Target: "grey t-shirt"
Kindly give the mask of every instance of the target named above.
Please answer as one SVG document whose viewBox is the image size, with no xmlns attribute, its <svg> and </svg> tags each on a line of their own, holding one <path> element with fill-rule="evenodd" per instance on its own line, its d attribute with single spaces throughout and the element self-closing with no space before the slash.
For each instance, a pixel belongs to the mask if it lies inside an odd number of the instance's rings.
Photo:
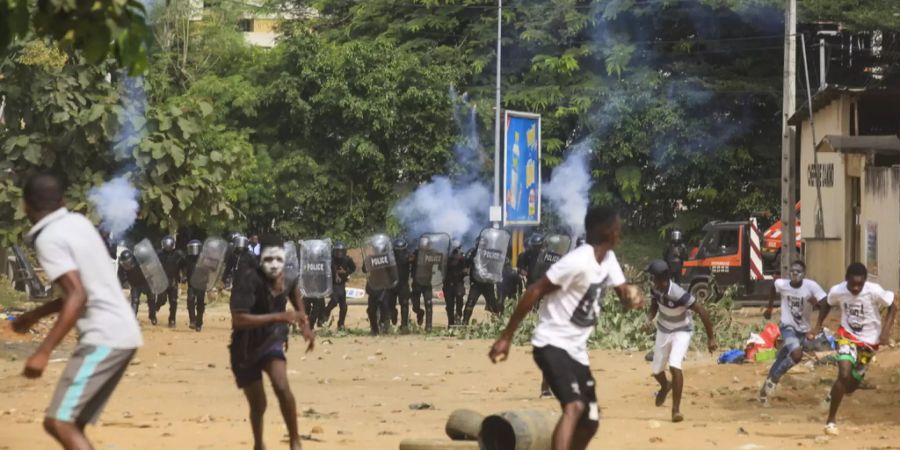
<svg viewBox="0 0 900 450">
<path fill-rule="evenodd" d="M 34 225 L 27 236 L 34 241 L 39 262 L 51 280 L 55 281 L 68 272 L 76 271 L 86 292 L 87 297 L 86 306 L 81 317 L 77 322 L 80 343 L 117 349 L 131 349 L 140 347 L 143 343 L 139 325 L 132 309 L 124 294 L 108 252 L 100 235 L 92 223 L 81 214 L 72 213 L 61 207 Z"/>
</svg>

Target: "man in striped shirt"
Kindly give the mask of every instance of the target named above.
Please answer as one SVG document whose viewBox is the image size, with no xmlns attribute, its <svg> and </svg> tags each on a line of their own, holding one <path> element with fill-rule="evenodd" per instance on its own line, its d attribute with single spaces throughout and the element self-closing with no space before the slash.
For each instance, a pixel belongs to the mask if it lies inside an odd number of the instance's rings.
<svg viewBox="0 0 900 450">
<path fill-rule="evenodd" d="M 697 312 L 703 323 L 706 331 L 709 353 L 713 352 L 718 348 L 711 321 L 707 312 L 691 295 L 671 280 L 671 272 L 667 262 L 660 260 L 655 260 L 649 264 L 646 270 L 653 278 L 652 301 L 645 327 L 648 331 L 656 318 L 657 333 L 652 368 L 653 377 L 660 383 L 660 389 L 656 396 L 656 406 L 663 406 L 669 391 L 673 391 L 672 421 L 677 423 L 684 420 L 680 407 L 683 385 L 682 362 L 689 348 L 693 332 L 693 312 Z M 668 365 L 672 375 L 671 382 L 667 378 L 665 372 L 666 365 Z"/>
</svg>

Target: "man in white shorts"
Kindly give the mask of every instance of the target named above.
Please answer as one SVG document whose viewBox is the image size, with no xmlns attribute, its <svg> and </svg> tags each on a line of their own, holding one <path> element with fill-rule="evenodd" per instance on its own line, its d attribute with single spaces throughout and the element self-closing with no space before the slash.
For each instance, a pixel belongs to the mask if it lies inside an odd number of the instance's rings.
<svg viewBox="0 0 900 450">
<path fill-rule="evenodd" d="M 521 298 L 504 331 L 491 348 L 489 356 L 494 363 L 506 359 L 516 330 L 523 319 L 542 298 L 538 322 L 532 340 L 534 359 L 553 393 L 560 402 L 563 413 L 553 433 L 552 450 L 585 449 L 599 427 L 599 412 L 595 389 L 595 381 L 590 370 L 587 349 L 587 341 L 595 329 L 606 289 L 612 286 L 625 308 L 640 309 L 643 305 L 643 298 L 638 288 L 628 285 L 613 250 L 621 238 L 621 221 L 617 213 L 609 208 L 596 208 L 588 211 L 585 220 L 588 243 L 575 249 L 551 266 L 544 276 L 529 287 Z"/>
<path fill-rule="evenodd" d="M 655 318 L 657 329 L 653 361 L 651 367 L 651 373 L 661 386 L 656 395 L 655 403 L 658 408 L 663 405 L 669 392 L 673 393 L 671 420 L 676 423 L 685 420 L 680 408 L 684 380 L 682 369 L 682 362 L 690 347 L 693 331 L 693 312 L 697 312 L 705 327 L 709 353 L 713 352 L 718 348 L 714 334 L 713 325 L 705 308 L 691 295 L 673 281 L 669 266 L 664 260 L 654 260 L 645 269 L 653 277 L 652 299 L 644 329 L 651 329 Z M 667 378 L 665 372 L 667 364 L 672 375 L 671 382 Z"/>
<path fill-rule="evenodd" d="M 103 240 L 93 224 L 84 215 L 68 212 L 64 205 L 64 191 L 62 181 L 54 175 L 40 174 L 28 180 L 23 188 L 26 215 L 34 225 L 26 237 L 34 243 L 38 259 L 47 275 L 64 292 L 64 296 L 18 317 L 13 324 L 15 331 L 24 333 L 42 318 L 50 314 L 59 313 L 57 320 L 33 355 L 25 362 L 24 377 L 39 378 L 47 366 L 51 353 L 76 324 L 79 334 L 79 341 L 65 368 L 54 393 L 43 424 L 46 431 L 66 449 L 92 449 L 84 433 L 86 424 L 95 422 L 123 375 L 130 361 L 143 342 L 138 323 L 129 302 L 125 297 Z"/>
</svg>

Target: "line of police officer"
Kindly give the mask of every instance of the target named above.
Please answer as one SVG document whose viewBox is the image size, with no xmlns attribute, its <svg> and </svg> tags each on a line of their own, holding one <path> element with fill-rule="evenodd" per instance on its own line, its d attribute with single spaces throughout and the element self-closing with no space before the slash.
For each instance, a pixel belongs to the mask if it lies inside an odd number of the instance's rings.
<svg viewBox="0 0 900 450">
<path fill-rule="evenodd" d="M 464 254 L 461 242 L 441 233 L 427 233 L 420 238 L 416 249 L 412 249 L 405 238 L 390 239 L 382 235 L 370 237 L 380 239 L 381 253 L 390 253 L 390 259 L 368 245 L 363 270 L 369 274 L 366 287 L 369 300 L 367 311 L 372 334 L 384 333 L 399 321 L 401 333 L 409 330 L 411 305 L 418 325 L 431 332 L 433 324 L 433 289 L 443 287 L 448 325 L 468 325 L 479 298 L 484 297 L 487 311 L 493 314 L 502 314 L 506 299 L 516 299 L 521 292 L 523 281 L 529 284 L 542 276 L 544 271 L 564 253 L 570 241 L 551 245 L 551 251 L 544 251 L 544 236 L 536 233 L 529 239 L 526 250 L 518 257 L 517 270 L 512 268 L 507 253 L 509 234 L 502 230 L 485 229 L 473 248 Z M 157 324 L 156 312 L 169 303 L 168 325 L 175 328 L 179 282 L 188 282 L 187 302 L 190 327 L 198 331 L 202 330 L 206 293 L 221 278 L 227 288 L 243 279 L 234 275 L 258 266 L 257 256 L 248 250 L 249 240 L 244 236 L 234 232 L 229 243 L 217 238 L 207 239 L 206 244 L 196 240 L 189 241 L 185 253 L 175 248 L 175 239 L 168 235 L 160 241 L 160 250 L 151 256 L 138 250 L 150 246 L 146 240 L 135 246 L 136 256 L 128 249 L 120 255 L 119 278 L 131 287 L 132 306 L 137 314 L 141 296 L 147 296 L 150 323 Z M 300 257 L 292 242 L 293 256 L 286 263 L 286 271 L 305 275 L 300 284 L 313 326 L 327 323 L 333 310 L 339 308 L 337 329 L 345 329 L 347 310 L 346 282 L 357 269 L 353 260 L 348 256 L 346 244 L 338 240 L 331 248 L 330 241 L 301 242 Z M 380 259 L 391 271 L 389 276 L 378 275 Z M 203 261 L 203 270 L 194 276 L 199 259 Z M 466 298 L 465 280 L 469 277 L 469 290 Z"/>
<path fill-rule="evenodd" d="M 144 249 L 151 245 L 145 240 L 135 245 L 134 251 L 126 249 L 119 256 L 118 274 L 120 281 L 131 289 L 131 301 L 134 312 L 138 313 L 141 297 L 146 296 L 149 320 L 153 325 L 157 325 L 157 313 L 164 305 L 169 304 L 168 327 L 175 328 L 180 283 L 187 283 L 187 304 L 190 328 L 199 332 L 202 328 L 207 293 L 219 279 L 224 279 L 226 286 L 241 280 L 233 274 L 255 267 L 258 263 L 255 255 L 248 250 L 249 241 L 245 236 L 234 233 L 230 244 L 219 238 L 208 239 L 206 243 L 193 239 L 186 245 L 186 252 L 176 249 L 175 240 L 172 236 L 165 236 L 160 242 L 160 249 L 151 256 L 152 245 L 149 252 Z M 202 258 L 204 263 L 197 267 Z M 205 252 L 205 258 L 200 257 Z"/>
<path fill-rule="evenodd" d="M 502 230 L 482 231 L 474 247 L 464 254 L 460 240 L 450 240 L 445 260 L 441 259 L 443 243 L 450 237 L 439 233 L 427 233 L 418 240 L 418 248 L 411 250 L 408 241 L 397 237 L 390 245 L 393 254 L 390 263 L 383 253 L 388 249 L 378 249 L 368 243 L 364 248 L 364 271 L 370 272 L 366 290 L 369 295 L 367 312 L 372 334 L 385 333 L 390 326 L 399 323 L 401 332 L 408 332 L 410 322 L 410 305 L 416 316 L 417 324 L 431 332 L 433 325 L 433 289 L 441 285 L 443 291 L 448 325 L 468 325 L 478 300 L 484 297 L 487 312 L 498 315 L 503 313 L 506 299 L 516 299 L 522 290 L 524 281 L 532 282 L 540 277 L 547 268 L 567 251 L 570 243 L 567 237 L 556 236 L 564 241 L 544 252 L 544 235 L 536 234 L 529 239 L 527 250 L 519 256 L 518 271 L 512 268 L 507 253 L 509 234 Z M 385 264 L 396 270 L 396 275 L 374 276 L 368 266 L 376 267 L 383 258 Z M 498 241 L 485 237 L 485 233 L 501 236 L 506 233 L 505 239 Z M 469 282 L 468 296 L 466 296 L 465 280 L 468 276 Z M 372 284 L 390 286 L 380 289 Z M 487 268 L 493 256 L 493 268 Z M 496 249 L 498 244 L 502 246 L 502 252 Z M 485 248 L 479 248 L 483 243 L 487 243 Z"/>
</svg>

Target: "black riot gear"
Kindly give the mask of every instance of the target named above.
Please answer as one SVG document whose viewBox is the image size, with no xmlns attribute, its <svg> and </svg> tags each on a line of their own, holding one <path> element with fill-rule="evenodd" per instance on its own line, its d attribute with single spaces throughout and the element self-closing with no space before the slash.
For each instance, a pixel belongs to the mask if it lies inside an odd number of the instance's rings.
<svg viewBox="0 0 900 450">
<path fill-rule="evenodd" d="M 357 268 L 354 261 L 347 254 L 347 247 L 345 243 L 337 241 L 332 248 L 333 249 L 332 266 L 332 280 L 333 286 L 330 300 L 324 311 L 324 317 L 329 316 L 335 307 L 339 307 L 339 311 L 338 328 L 343 330 L 347 314 L 346 291 L 346 283 Z"/>
<path fill-rule="evenodd" d="M 169 303 L 169 314 L 168 323 L 169 327 L 174 327 L 176 322 L 176 317 L 178 297 L 178 285 L 185 275 L 187 271 L 187 261 L 184 254 L 181 251 L 174 248 L 174 239 L 172 239 L 172 246 L 168 245 L 167 238 L 172 238 L 168 236 L 163 241 L 163 248 L 157 255 L 168 279 L 169 283 L 168 287 L 157 299 L 157 309 L 160 310 L 165 303 Z"/>
<path fill-rule="evenodd" d="M 187 256 L 199 256 L 202 248 L 202 244 L 201 241 L 195 239 L 190 241 L 187 245 Z"/>
<path fill-rule="evenodd" d="M 682 235 L 681 231 L 676 229 L 671 232 L 671 240 L 667 245 L 663 252 L 663 260 L 668 264 L 672 276 L 675 282 L 680 284 L 681 278 L 681 273 L 684 261 L 689 257 L 687 247 L 682 240 Z"/>
</svg>

